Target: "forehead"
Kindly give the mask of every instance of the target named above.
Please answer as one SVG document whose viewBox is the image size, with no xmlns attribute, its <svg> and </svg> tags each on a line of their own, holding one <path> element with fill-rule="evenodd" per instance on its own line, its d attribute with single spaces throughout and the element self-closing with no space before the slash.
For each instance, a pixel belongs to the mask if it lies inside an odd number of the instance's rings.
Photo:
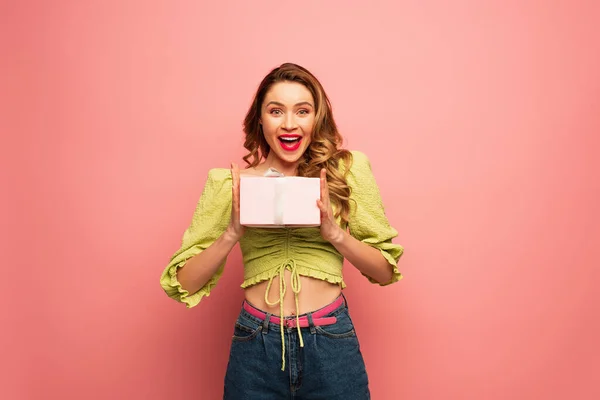
<svg viewBox="0 0 600 400">
<path fill-rule="evenodd" d="M 307 101 L 314 105 L 313 97 L 310 91 L 303 84 L 296 82 L 282 81 L 284 82 L 278 82 L 273 85 L 266 94 L 264 104 L 266 104 L 270 101 L 276 101 L 288 105 L 293 105 L 300 102 L 305 102 Z"/>
</svg>

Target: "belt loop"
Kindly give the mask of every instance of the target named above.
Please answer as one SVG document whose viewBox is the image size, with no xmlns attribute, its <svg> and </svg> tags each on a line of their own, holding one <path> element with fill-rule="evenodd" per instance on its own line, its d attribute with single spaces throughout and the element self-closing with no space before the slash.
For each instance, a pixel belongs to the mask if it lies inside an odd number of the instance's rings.
<svg viewBox="0 0 600 400">
<path fill-rule="evenodd" d="M 271 313 L 267 313 L 262 325 L 262 332 L 263 334 L 267 334 L 268 332 L 268 326 L 272 315 Z"/>
<path fill-rule="evenodd" d="M 315 334 L 316 332 L 315 325 L 312 317 L 312 313 L 310 312 L 308 312 L 307 315 L 307 317 L 309 324 L 311 334 Z"/>
<path fill-rule="evenodd" d="M 342 291 L 341 296 L 342 296 L 344 300 L 344 304 L 348 310 L 349 312 L 348 303 L 348 302 L 343 292 Z"/>
</svg>

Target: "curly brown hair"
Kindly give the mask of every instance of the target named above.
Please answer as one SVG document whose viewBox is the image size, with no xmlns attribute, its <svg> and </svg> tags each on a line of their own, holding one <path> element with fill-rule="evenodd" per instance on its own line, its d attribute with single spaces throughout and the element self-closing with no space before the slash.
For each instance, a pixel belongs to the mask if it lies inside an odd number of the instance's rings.
<svg viewBox="0 0 600 400">
<path fill-rule="evenodd" d="M 341 218 L 342 226 L 347 226 L 350 213 L 350 200 L 351 188 L 347 185 L 346 176 L 352 163 L 352 154 L 347 150 L 341 148 L 343 139 L 337 128 L 333 116 L 330 102 L 321 84 L 313 74 L 301 66 L 291 63 L 285 63 L 268 73 L 260 84 L 244 120 L 243 129 L 245 133 L 244 147 L 250 152 L 242 158 L 248 164 L 247 168 L 255 167 L 269 154 L 270 148 L 263 134 L 260 122 L 261 108 L 265 97 L 271 86 L 278 82 L 286 81 L 302 83 L 311 93 L 315 102 L 316 113 L 311 142 L 298 166 L 298 175 L 306 177 L 319 177 L 321 168 L 326 168 L 331 202 L 335 210 L 334 214 L 336 218 Z M 340 161 L 343 161 L 343 171 L 340 170 Z"/>
</svg>

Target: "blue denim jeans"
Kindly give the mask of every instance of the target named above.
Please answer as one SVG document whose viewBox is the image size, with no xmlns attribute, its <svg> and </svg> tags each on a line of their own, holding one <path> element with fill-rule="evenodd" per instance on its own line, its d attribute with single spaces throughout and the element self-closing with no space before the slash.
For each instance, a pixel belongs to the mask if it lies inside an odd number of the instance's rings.
<svg viewBox="0 0 600 400">
<path fill-rule="evenodd" d="M 367 375 L 357 336 L 345 302 L 340 306 L 325 316 L 336 316 L 337 322 L 331 325 L 316 326 L 311 322 L 309 327 L 301 328 L 304 343 L 304 347 L 300 346 L 297 328 L 284 328 L 285 344 L 285 370 L 281 372 L 282 362 L 282 350 L 280 325 L 254 317 L 242 308 L 235 325 L 225 379 L 224 400 L 280 400 L 284 399 L 311 400 L 315 399 L 332 400 L 370 400 Z"/>
</svg>

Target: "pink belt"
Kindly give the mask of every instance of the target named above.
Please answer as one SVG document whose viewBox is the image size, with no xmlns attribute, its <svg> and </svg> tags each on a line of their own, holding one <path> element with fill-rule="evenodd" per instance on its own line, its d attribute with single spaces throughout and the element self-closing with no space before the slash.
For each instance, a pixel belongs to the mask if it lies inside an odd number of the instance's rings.
<svg viewBox="0 0 600 400">
<path fill-rule="evenodd" d="M 315 326 L 331 325 L 337 322 L 337 318 L 335 316 L 331 317 L 323 317 L 336 309 L 345 303 L 343 296 L 339 296 L 334 302 L 316 311 L 311 313 L 312 319 Z M 289 328 L 293 327 L 297 327 L 297 320 L 301 328 L 310 326 L 307 314 L 296 318 L 295 317 L 283 318 L 283 325 Z M 263 321 L 264 321 L 268 315 L 249 304 L 246 300 L 243 304 L 243 309 L 253 316 Z M 282 321 L 278 316 L 271 316 L 269 322 L 280 325 Z"/>
</svg>

